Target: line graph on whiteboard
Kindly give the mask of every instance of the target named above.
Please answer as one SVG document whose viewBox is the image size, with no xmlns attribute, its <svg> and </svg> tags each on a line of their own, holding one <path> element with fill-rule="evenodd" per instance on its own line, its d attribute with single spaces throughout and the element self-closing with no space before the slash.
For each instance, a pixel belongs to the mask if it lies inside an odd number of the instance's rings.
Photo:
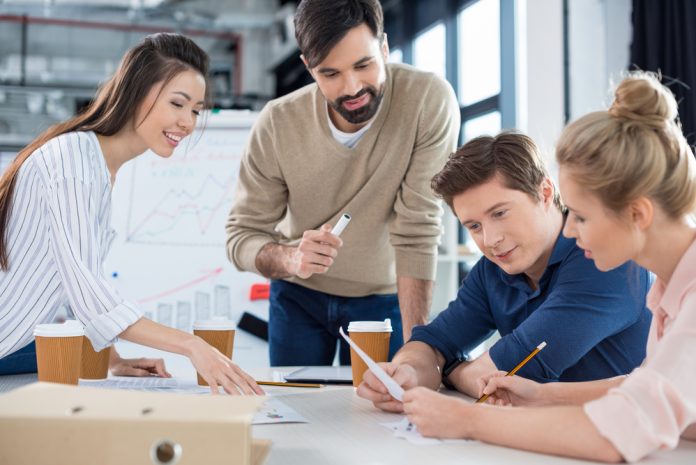
<svg viewBox="0 0 696 465">
<path fill-rule="evenodd" d="M 220 247 L 225 240 L 218 234 L 222 229 L 221 221 L 225 219 L 228 209 L 232 202 L 232 193 L 236 179 L 234 175 L 224 178 L 209 174 L 194 188 L 174 188 L 164 191 L 152 205 L 143 205 L 136 191 L 131 195 L 126 231 L 126 241 L 131 242 L 158 245 L 196 245 Z M 192 237 L 196 237 L 200 239 L 192 243 Z M 218 231 L 213 231 L 213 227 L 219 227 Z"/>
<path fill-rule="evenodd" d="M 224 226 L 232 203 L 243 151 L 251 124 L 214 127 L 219 123 L 220 115 L 211 115 L 209 125 L 197 142 L 194 134 L 190 145 L 184 143 L 167 159 L 148 152 L 120 168 L 112 193 L 112 224 L 117 234 L 104 265 L 105 274 L 122 296 L 140 307 L 146 316 L 163 324 L 189 331 L 194 320 L 220 316 L 234 319 L 254 306 L 249 300 L 249 287 L 264 279 L 251 273 L 239 272 L 227 260 L 225 249 L 226 235 Z"/>
</svg>

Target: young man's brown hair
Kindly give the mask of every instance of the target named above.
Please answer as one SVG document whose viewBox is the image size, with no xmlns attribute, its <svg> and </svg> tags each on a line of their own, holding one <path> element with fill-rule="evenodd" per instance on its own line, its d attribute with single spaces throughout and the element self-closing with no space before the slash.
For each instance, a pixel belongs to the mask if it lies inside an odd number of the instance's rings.
<svg viewBox="0 0 696 465">
<path fill-rule="evenodd" d="M 523 191 L 539 202 L 539 187 L 544 179 L 549 177 L 543 160 L 535 143 L 528 136 L 515 132 L 505 131 L 495 136 L 481 136 L 471 140 L 452 153 L 445 165 L 431 180 L 431 187 L 435 194 L 444 200 L 453 209 L 453 198 L 469 189 L 480 185 L 490 180 L 496 175 L 500 175 L 507 188 Z M 563 206 L 557 189 L 554 194 L 554 204 L 562 211 Z"/>
</svg>

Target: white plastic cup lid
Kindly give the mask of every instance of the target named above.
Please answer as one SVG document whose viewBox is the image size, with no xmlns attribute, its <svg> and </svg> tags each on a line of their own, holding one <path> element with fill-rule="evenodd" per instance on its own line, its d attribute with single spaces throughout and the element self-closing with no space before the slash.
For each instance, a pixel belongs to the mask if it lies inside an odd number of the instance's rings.
<svg viewBox="0 0 696 465">
<path fill-rule="evenodd" d="M 348 328 L 348 332 L 392 332 L 391 320 L 387 318 L 383 321 L 353 321 L 349 323 Z"/>
<path fill-rule="evenodd" d="M 212 319 L 210 320 L 199 320 L 194 322 L 193 327 L 194 330 L 236 330 L 236 324 L 234 321 L 226 319 Z"/>
<path fill-rule="evenodd" d="M 47 337 L 73 337 L 84 336 L 85 333 L 82 325 L 72 324 L 39 324 L 34 329 L 34 336 Z"/>
</svg>

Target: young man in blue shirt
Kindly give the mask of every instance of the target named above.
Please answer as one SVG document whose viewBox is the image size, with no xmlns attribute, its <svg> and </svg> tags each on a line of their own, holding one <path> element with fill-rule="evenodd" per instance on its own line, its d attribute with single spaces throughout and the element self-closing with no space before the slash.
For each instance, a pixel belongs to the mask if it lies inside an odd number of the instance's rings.
<svg viewBox="0 0 696 465">
<path fill-rule="evenodd" d="M 533 141 L 522 134 L 504 132 L 495 137 L 479 137 L 467 143 L 451 156 L 443 169 L 432 179 L 432 188 L 453 210 L 484 255 L 464 281 L 455 300 L 427 326 L 415 327 L 410 341 L 383 368 L 406 389 L 420 385 L 436 389 L 443 383 L 473 397 L 478 396 L 477 379 L 499 370 L 509 371 L 543 341 L 548 345 L 516 374 L 542 382 L 593 380 L 626 374 L 643 361 L 651 316 L 644 303 L 650 283 L 649 274 L 632 262 L 609 272 L 600 272 L 573 240 L 560 235 L 565 219 L 562 203 Z M 387 389 L 368 371 L 357 393 L 385 411 L 402 411 L 402 404 L 387 394 Z M 483 356 L 471 361 L 466 359 L 466 354 L 496 332 L 502 336 Z"/>
</svg>

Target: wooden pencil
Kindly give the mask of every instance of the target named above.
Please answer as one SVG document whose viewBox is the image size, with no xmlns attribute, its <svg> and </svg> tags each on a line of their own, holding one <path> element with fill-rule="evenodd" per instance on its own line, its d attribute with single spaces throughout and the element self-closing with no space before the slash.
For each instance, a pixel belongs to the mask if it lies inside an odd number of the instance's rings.
<svg viewBox="0 0 696 465">
<path fill-rule="evenodd" d="M 515 366 L 512 370 L 508 372 L 505 376 L 513 376 L 520 369 L 540 351 L 546 346 L 546 342 L 543 342 L 537 346 L 528 356 Z M 475 403 L 483 403 L 489 398 L 489 394 L 483 394 Z"/>
<path fill-rule="evenodd" d="M 306 383 L 281 382 L 264 381 L 256 381 L 258 385 L 274 386 L 287 387 L 310 388 L 320 388 L 324 386 L 322 384 Z"/>
</svg>

